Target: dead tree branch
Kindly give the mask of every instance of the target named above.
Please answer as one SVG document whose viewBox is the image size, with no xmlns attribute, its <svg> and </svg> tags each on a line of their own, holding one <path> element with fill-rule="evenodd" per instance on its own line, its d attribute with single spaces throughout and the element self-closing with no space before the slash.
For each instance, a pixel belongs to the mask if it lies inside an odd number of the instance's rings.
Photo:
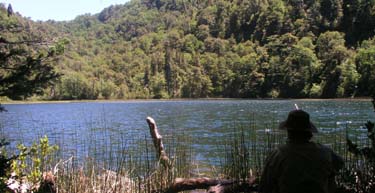
<svg viewBox="0 0 375 193">
<path fill-rule="evenodd" d="M 151 135 L 153 140 L 154 146 L 156 150 L 157 156 L 163 166 L 169 169 L 172 165 L 171 162 L 164 149 L 163 140 L 162 142 L 162 137 L 159 133 L 157 126 L 153 118 L 149 117 L 147 117 L 147 122 L 149 126 L 150 132 Z"/>
</svg>

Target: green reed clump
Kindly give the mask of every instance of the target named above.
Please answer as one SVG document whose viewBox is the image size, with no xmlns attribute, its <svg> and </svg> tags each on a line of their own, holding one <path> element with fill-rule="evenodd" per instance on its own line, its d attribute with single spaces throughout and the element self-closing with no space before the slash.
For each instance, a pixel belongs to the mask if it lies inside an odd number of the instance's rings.
<svg viewBox="0 0 375 193">
<path fill-rule="evenodd" d="M 259 128 L 255 123 L 255 121 L 251 121 L 249 125 L 235 129 L 230 137 L 226 139 L 226 143 L 224 148 L 225 154 L 224 160 L 221 163 L 221 171 L 226 179 L 233 179 L 239 182 L 243 182 L 250 179 L 255 177 L 260 176 L 265 160 L 268 154 L 278 145 L 285 141 L 285 134 L 269 128 L 267 125 L 265 129 L 256 129 Z"/>
<path fill-rule="evenodd" d="M 249 148 L 250 150 L 250 143 L 247 143 L 246 137 L 246 133 L 242 129 L 240 133 L 234 133 L 231 140 L 226 142 L 225 151 L 226 152 L 224 160 L 223 173 L 227 178 L 231 178 L 239 180 L 246 179 L 249 175 L 250 169 L 251 171 L 250 164 L 251 164 L 250 155 Z"/>
<path fill-rule="evenodd" d="M 172 162 L 173 167 L 167 169 L 162 166 L 156 156 L 155 150 L 152 143 L 152 139 L 146 136 L 144 138 L 134 139 L 124 142 L 118 147 L 109 144 L 109 147 L 103 148 L 95 147 L 89 148 L 96 151 L 95 154 L 106 155 L 107 159 L 104 163 L 92 157 L 80 161 L 75 157 L 62 161 L 57 164 L 57 181 L 56 183 L 59 193 L 142 193 L 161 192 L 170 186 L 176 177 L 189 177 L 191 170 L 191 140 L 184 135 L 175 135 L 170 137 L 166 136 L 164 140 L 168 155 Z M 106 152 L 97 152 L 102 150 Z M 131 144 L 136 143 L 136 145 Z"/>
<path fill-rule="evenodd" d="M 137 182 L 145 186 L 142 188 L 138 188 L 138 192 L 162 192 L 166 189 L 173 183 L 175 179 L 179 177 L 185 178 L 190 177 L 193 169 L 192 164 L 192 154 L 191 139 L 185 135 L 179 135 L 165 136 L 163 140 L 166 147 L 167 153 L 171 161 L 172 167 L 168 168 L 159 163 L 159 160 L 155 160 L 155 157 L 151 156 L 148 157 L 154 159 L 146 159 L 147 167 L 147 175 L 142 178 L 137 178 L 141 181 Z M 151 146 L 145 149 L 154 155 L 156 154 L 154 148 Z M 147 144 L 151 145 L 151 141 Z M 144 164 L 144 162 L 140 164 Z"/>
<path fill-rule="evenodd" d="M 340 191 L 343 192 L 368 193 L 371 193 L 375 192 L 375 130 L 375 126 L 374 122 L 369 121 L 364 125 L 367 130 L 367 140 L 365 139 L 357 140 L 353 142 L 347 134 L 346 142 L 348 153 L 345 158 L 348 165 L 344 170 L 340 180 Z M 375 113 L 375 97 L 372 101 L 373 107 Z"/>
</svg>

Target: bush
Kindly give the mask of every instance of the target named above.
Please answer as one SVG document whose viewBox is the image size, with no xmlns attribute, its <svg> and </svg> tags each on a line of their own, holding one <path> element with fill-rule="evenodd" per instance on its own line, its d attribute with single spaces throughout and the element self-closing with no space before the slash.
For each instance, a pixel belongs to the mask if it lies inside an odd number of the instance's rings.
<svg viewBox="0 0 375 193">
<path fill-rule="evenodd" d="M 6 192 L 9 188 L 17 192 L 22 188 L 26 188 L 29 190 L 36 190 L 40 184 L 43 176 L 43 172 L 49 170 L 48 166 L 51 164 L 52 156 L 58 149 L 58 146 L 50 145 L 47 135 L 39 140 L 39 143 L 34 142 L 30 147 L 20 144 L 16 147 L 19 151 L 19 155 L 14 156 L 10 158 L 6 158 L 6 155 L 4 151 L 0 152 L 0 192 Z M 3 150 L 5 146 L 10 144 L 3 139 L 0 144 L 1 150 Z"/>
</svg>

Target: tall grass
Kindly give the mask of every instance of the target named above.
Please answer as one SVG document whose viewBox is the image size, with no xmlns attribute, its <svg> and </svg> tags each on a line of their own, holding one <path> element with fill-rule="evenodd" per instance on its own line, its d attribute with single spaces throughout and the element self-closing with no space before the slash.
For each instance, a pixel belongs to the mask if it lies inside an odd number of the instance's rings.
<svg viewBox="0 0 375 193">
<path fill-rule="evenodd" d="M 191 141 L 187 136 L 181 135 L 182 136 L 165 137 L 164 142 L 167 148 L 167 152 L 171 159 L 174 167 L 168 170 L 162 167 L 155 156 L 155 151 L 151 139 L 146 136 L 137 140 L 132 139 L 130 142 L 124 142 L 118 147 L 114 148 L 110 146 L 106 148 L 92 147 L 92 154 L 107 157 L 106 162 L 98 161 L 93 157 L 88 157 L 84 160 L 78 159 L 74 156 L 66 160 L 62 160 L 56 164 L 57 178 L 56 185 L 59 193 L 139 193 L 143 193 L 160 192 L 168 187 L 178 177 L 190 177 L 192 172 Z M 137 141 L 137 145 L 130 144 Z"/>
<path fill-rule="evenodd" d="M 234 179 L 238 181 L 244 181 L 256 176 L 260 176 L 262 170 L 264 166 L 265 159 L 271 151 L 284 142 L 286 138 L 286 134 L 277 130 L 273 129 L 275 124 L 271 126 L 263 126 L 263 129 L 259 129 L 260 127 L 256 125 L 256 121 L 252 121 L 249 125 L 233 129 L 234 131 L 226 140 L 225 146 L 224 148 L 225 156 L 221 163 L 221 171 L 225 178 Z"/>
</svg>

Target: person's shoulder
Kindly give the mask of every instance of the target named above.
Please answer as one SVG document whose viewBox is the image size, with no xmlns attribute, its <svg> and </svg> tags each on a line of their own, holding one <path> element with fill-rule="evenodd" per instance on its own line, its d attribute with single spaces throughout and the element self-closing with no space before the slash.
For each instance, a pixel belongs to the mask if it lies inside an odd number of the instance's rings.
<svg viewBox="0 0 375 193">
<path fill-rule="evenodd" d="M 288 144 L 282 144 L 278 146 L 275 150 L 277 152 L 282 152 L 287 150 L 290 149 L 290 145 Z"/>
<path fill-rule="evenodd" d="M 271 167 L 276 167 L 276 168 L 284 161 L 288 154 L 287 146 L 285 145 L 281 145 L 271 151 L 268 155 L 266 161 L 267 165 L 269 165 Z"/>
<path fill-rule="evenodd" d="M 286 143 L 288 144 L 284 144 L 280 145 L 275 149 L 273 153 L 275 158 L 276 157 L 277 157 L 281 159 L 282 158 L 288 157 L 291 153 L 296 151 L 296 149 L 293 145 Z"/>
<path fill-rule="evenodd" d="M 284 145 L 280 145 L 275 148 L 276 149 L 271 150 L 268 157 L 272 159 L 278 157 L 284 153 L 282 152 L 285 152 L 288 148 L 286 144 L 282 144 Z"/>
<path fill-rule="evenodd" d="M 328 153 L 330 156 L 332 160 L 335 164 L 336 165 L 340 167 L 343 166 L 344 162 L 343 158 L 335 152 L 329 147 L 325 145 L 318 143 L 316 143 L 323 151 Z"/>
<path fill-rule="evenodd" d="M 334 152 L 329 146 L 319 143 L 315 142 L 311 142 L 312 145 L 317 149 L 318 149 L 319 152 L 323 153 L 323 152 L 327 154 L 334 154 Z"/>
<path fill-rule="evenodd" d="M 322 149 L 330 151 L 332 151 L 332 150 L 329 146 L 316 142 L 311 142 L 309 143 L 313 145 L 317 148 Z"/>
</svg>

